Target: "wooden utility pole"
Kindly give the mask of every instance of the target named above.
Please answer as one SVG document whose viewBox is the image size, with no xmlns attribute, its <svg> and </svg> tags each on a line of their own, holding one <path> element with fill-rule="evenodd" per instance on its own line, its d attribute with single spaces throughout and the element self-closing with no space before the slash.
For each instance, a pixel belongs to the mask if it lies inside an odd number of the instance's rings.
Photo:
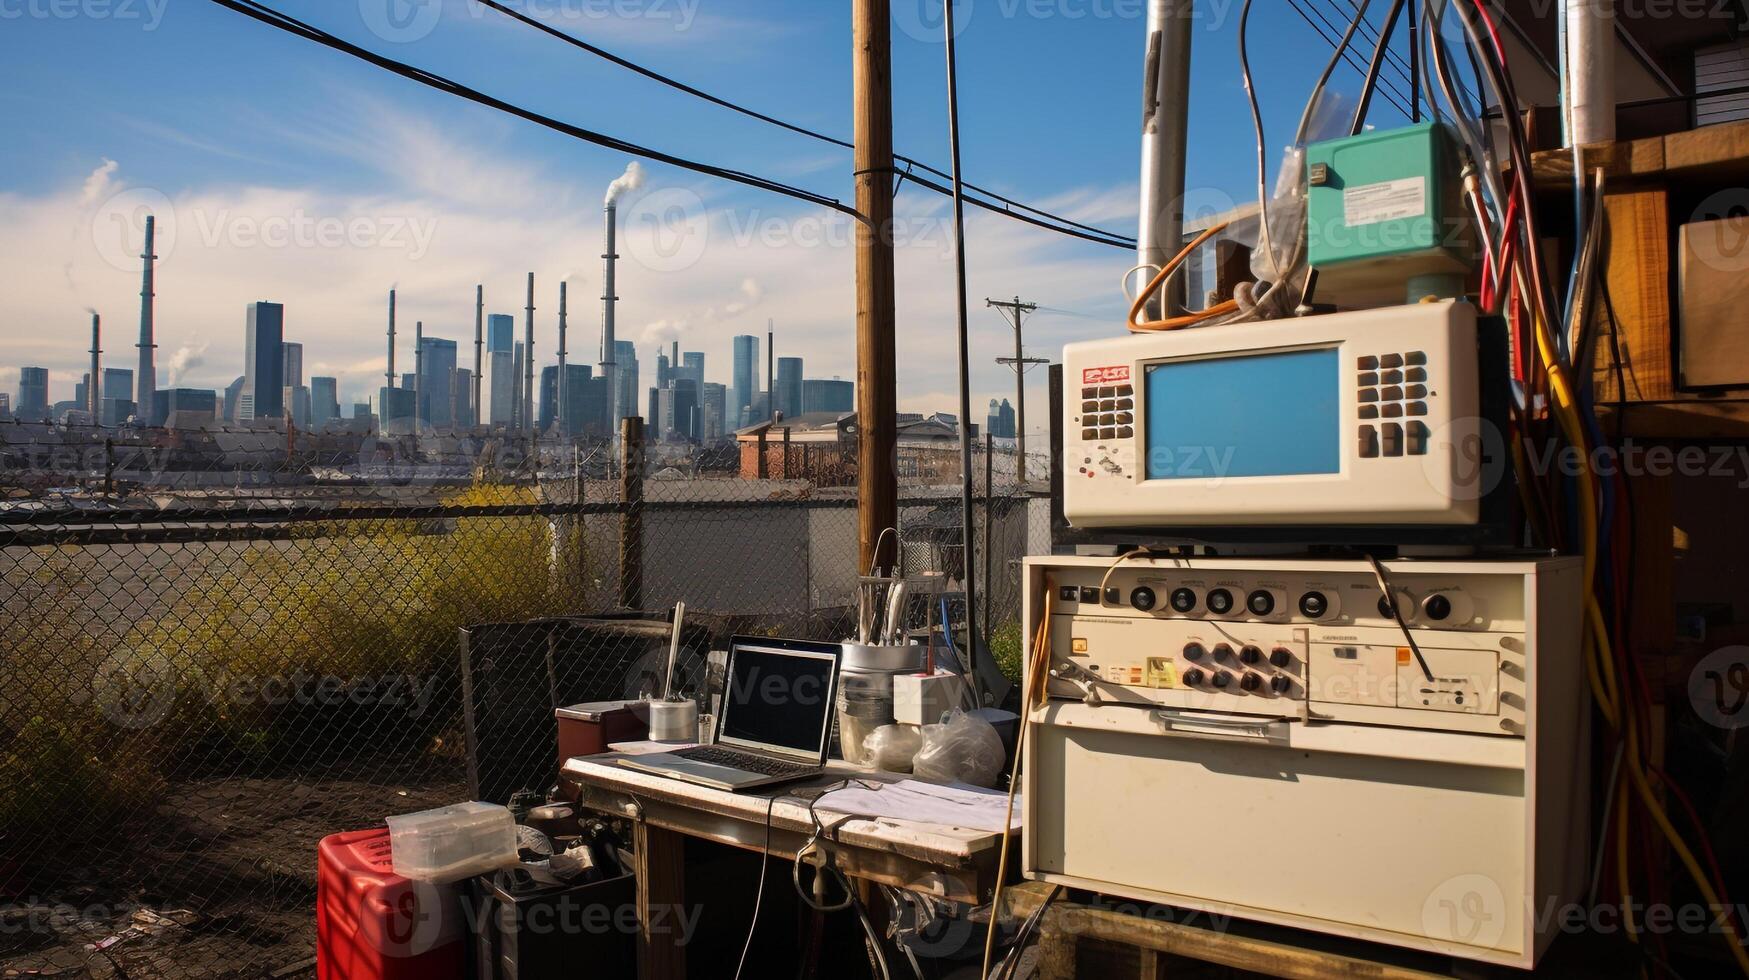
<svg viewBox="0 0 1749 980">
<path fill-rule="evenodd" d="M 1001 308 L 1012 314 L 1015 338 L 1014 356 L 998 358 L 998 363 L 1010 366 L 1015 370 L 1017 384 L 1016 409 L 1017 472 L 1016 477 L 1017 487 L 1025 485 L 1027 463 L 1026 454 L 1026 428 L 1024 376 L 1030 366 L 1049 363 L 1048 359 L 1024 357 L 1022 335 L 1023 318 L 1025 314 L 1036 311 L 1037 305 L 1033 303 L 1023 303 L 1017 295 L 1012 301 L 986 300 L 988 307 Z"/>
<path fill-rule="evenodd" d="M 859 573 L 876 566 L 891 552 L 877 553 L 883 530 L 897 527 L 895 313 L 894 258 L 892 235 L 893 179 L 890 0 L 853 0 L 854 44 L 854 157 L 857 208 L 863 219 L 857 223 L 856 252 L 857 324 L 857 370 Z"/>
</svg>

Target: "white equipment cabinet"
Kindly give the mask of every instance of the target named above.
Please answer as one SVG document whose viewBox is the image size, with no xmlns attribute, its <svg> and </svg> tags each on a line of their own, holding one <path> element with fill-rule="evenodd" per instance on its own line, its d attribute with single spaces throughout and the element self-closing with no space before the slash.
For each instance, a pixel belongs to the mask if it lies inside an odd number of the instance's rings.
<svg viewBox="0 0 1749 980">
<path fill-rule="evenodd" d="M 1025 621 L 1035 630 L 1049 605 L 1049 700 L 1029 710 L 1024 775 L 1024 867 L 1028 877 L 1113 895 L 1529 969 L 1543 953 L 1563 904 L 1581 900 L 1587 849 L 1586 690 L 1580 649 L 1581 569 L 1578 559 L 1390 561 L 1383 566 L 1414 645 L 1388 615 L 1374 571 L 1366 561 L 1163 558 L 1037 557 L 1026 559 Z"/>
</svg>

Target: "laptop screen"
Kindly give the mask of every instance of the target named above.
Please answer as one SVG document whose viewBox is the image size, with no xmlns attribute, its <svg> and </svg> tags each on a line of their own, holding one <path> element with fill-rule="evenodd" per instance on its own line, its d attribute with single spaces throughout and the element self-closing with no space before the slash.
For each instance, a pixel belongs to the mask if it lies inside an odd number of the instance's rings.
<svg viewBox="0 0 1749 980">
<path fill-rule="evenodd" d="M 838 653 L 837 645 L 807 644 L 815 649 L 786 648 L 803 644 L 765 645 L 757 641 L 741 639 L 732 647 L 728 662 L 719 741 L 800 756 L 823 758 L 829 733 Z"/>
</svg>

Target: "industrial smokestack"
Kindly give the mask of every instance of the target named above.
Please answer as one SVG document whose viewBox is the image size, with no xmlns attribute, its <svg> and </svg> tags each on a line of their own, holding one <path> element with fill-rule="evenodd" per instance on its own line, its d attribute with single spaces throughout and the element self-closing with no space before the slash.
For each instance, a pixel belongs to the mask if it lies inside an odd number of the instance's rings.
<svg viewBox="0 0 1749 980">
<path fill-rule="evenodd" d="M 534 405 L 534 305 L 535 275 L 530 271 L 527 282 L 527 304 L 525 310 L 525 338 L 523 408 L 523 427 L 532 434 L 535 430 Z"/>
<path fill-rule="evenodd" d="M 415 423 L 422 421 L 421 415 L 424 411 L 423 398 L 423 369 L 425 353 L 423 349 L 423 325 L 422 321 L 416 321 L 415 351 L 414 394 L 415 392 L 414 415 Z M 419 427 L 415 424 L 415 432 Z"/>
<path fill-rule="evenodd" d="M 483 357 L 483 326 L 484 322 L 483 301 L 483 285 L 476 285 L 476 321 L 474 370 L 472 380 L 472 421 L 475 426 L 483 424 L 485 417 L 481 404 Z"/>
<path fill-rule="evenodd" d="M 567 284 L 561 280 L 559 294 L 558 341 L 554 422 L 559 431 L 564 431 L 567 384 L 566 377 L 567 342 Z"/>
<path fill-rule="evenodd" d="M 612 202 L 611 187 L 609 201 L 605 208 L 603 314 L 601 363 L 603 376 L 606 380 L 610 413 L 609 426 L 611 438 L 617 440 L 620 427 L 620 417 L 631 412 L 631 406 L 620 405 L 616 374 L 615 308 L 617 300 L 615 293 L 616 240 L 617 208 Z"/>
<path fill-rule="evenodd" d="M 392 389 L 396 387 L 395 362 L 396 316 L 396 290 L 391 289 L 389 295 L 389 312 L 387 336 L 387 348 L 386 387 Z"/>
<path fill-rule="evenodd" d="M 92 336 L 90 353 L 91 357 L 90 375 L 87 384 L 87 408 L 92 416 L 94 424 L 101 420 L 100 315 L 92 310 Z"/>
<path fill-rule="evenodd" d="M 144 418 L 151 418 L 155 393 L 155 346 L 154 306 L 155 216 L 147 215 L 145 226 L 141 304 L 140 336 L 138 346 L 138 361 L 136 410 Z"/>
</svg>

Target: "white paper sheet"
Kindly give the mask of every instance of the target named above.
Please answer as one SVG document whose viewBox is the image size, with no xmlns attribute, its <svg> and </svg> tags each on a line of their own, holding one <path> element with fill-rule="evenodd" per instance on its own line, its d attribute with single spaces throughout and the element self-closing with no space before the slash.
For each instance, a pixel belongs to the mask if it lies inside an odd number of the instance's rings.
<svg viewBox="0 0 1749 980">
<path fill-rule="evenodd" d="M 855 785 L 826 794 L 815 805 L 819 811 L 898 822 L 941 825 L 990 832 L 1001 832 L 1007 805 L 1007 793 L 960 785 L 943 785 L 908 779 L 879 785 L 878 789 Z M 1017 830 L 1021 827 L 1022 796 L 1016 793 L 1012 826 Z"/>
</svg>

